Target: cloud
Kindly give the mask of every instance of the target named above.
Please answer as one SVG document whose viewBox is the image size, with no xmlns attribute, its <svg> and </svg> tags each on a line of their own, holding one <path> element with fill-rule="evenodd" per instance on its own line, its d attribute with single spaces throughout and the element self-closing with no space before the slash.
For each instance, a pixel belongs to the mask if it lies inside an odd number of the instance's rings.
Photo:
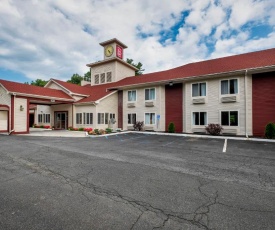
<svg viewBox="0 0 275 230">
<path fill-rule="evenodd" d="M 2 0 L 0 11 L 0 68 L 20 72 L 24 74 L 31 79 L 55 77 L 64 80 L 68 79 L 74 73 L 84 74 L 88 69 L 85 64 L 103 59 L 103 49 L 98 43 L 115 37 L 130 47 L 125 52 L 125 57 L 131 58 L 136 62 L 140 61 L 147 72 L 157 71 L 175 67 L 186 63 L 224 55 L 275 47 L 274 31 L 275 25 L 274 11 L 275 7 L 271 0 L 245 0 L 241 1 L 225 0 L 216 1 L 212 0 L 172 0 L 153 1 L 141 0 L 83 0 L 79 1 L 69 0 L 52 0 L 46 1 L 30 0 L 26 1 L 14 0 Z M 272 31 L 258 37 L 252 37 L 251 30 L 258 25 L 269 25 Z"/>
</svg>

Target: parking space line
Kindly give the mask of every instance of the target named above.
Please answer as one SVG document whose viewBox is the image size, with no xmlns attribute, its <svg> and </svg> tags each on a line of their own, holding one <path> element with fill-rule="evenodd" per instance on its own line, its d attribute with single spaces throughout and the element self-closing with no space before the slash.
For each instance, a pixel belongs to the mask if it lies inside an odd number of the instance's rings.
<svg viewBox="0 0 275 230">
<path fill-rule="evenodd" d="M 227 146 L 227 140 L 226 138 L 224 144 L 223 148 L 223 152 L 226 152 Z"/>
</svg>

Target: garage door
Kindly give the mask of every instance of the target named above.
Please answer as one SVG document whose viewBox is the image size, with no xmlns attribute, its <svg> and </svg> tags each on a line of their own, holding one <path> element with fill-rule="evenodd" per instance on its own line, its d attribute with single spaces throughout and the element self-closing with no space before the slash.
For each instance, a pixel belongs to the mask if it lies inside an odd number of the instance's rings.
<svg viewBox="0 0 275 230">
<path fill-rule="evenodd" d="M 0 131 L 8 131 L 8 111 L 0 111 Z"/>
</svg>

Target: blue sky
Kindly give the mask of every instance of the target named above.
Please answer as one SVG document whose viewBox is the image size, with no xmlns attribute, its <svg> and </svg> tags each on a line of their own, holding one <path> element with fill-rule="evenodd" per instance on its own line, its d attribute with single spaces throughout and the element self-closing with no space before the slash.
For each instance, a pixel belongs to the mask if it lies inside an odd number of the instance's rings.
<svg viewBox="0 0 275 230">
<path fill-rule="evenodd" d="M 98 43 L 114 38 L 118 39 L 128 46 L 123 56 L 142 63 L 146 73 L 163 70 L 175 67 L 191 62 L 271 48 L 275 48 L 275 5 L 274 0 L 244 0 L 240 1 L 228 0 L 111 0 L 48 0 L 44 1 L 36 0 L 1 0 L 0 5 L 0 78 L 20 82 L 29 82 L 38 78 L 47 80 L 53 78 L 67 80 L 75 73 L 83 74 L 88 71 L 86 64 L 98 61 L 103 59 L 103 49 Z"/>
</svg>

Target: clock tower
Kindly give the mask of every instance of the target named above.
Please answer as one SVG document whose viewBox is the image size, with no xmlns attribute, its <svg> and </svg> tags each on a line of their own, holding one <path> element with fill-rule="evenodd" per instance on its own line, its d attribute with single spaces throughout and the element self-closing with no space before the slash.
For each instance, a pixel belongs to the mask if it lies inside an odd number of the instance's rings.
<svg viewBox="0 0 275 230">
<path fill-rule="evenodd" d="M 135 72 L 137 68 L 129 64 L 123 60 L 124 56 L 124 50 L 128 47 L 117 39 L 113 38 L 104 42 L 99 43 L 104 49 L 104 60 L 88 64 L 86 66 L 90 67 L 91 73 L 91 85 L 97 85 L 106 84 L 119 81 L 123 79 L 123 78 L 135 76 Z"/>
<path fill-rule="evenodd" d="M 99 44 L 104 47 L 104 60 L 109 58 L 113 58 L 116 57 L 120 59 L 124 59 L 123 58 L 124 49 L 128 47 L 117 39 L 115 38 L 112 39 L 101 43 Z"/>
</svg>

